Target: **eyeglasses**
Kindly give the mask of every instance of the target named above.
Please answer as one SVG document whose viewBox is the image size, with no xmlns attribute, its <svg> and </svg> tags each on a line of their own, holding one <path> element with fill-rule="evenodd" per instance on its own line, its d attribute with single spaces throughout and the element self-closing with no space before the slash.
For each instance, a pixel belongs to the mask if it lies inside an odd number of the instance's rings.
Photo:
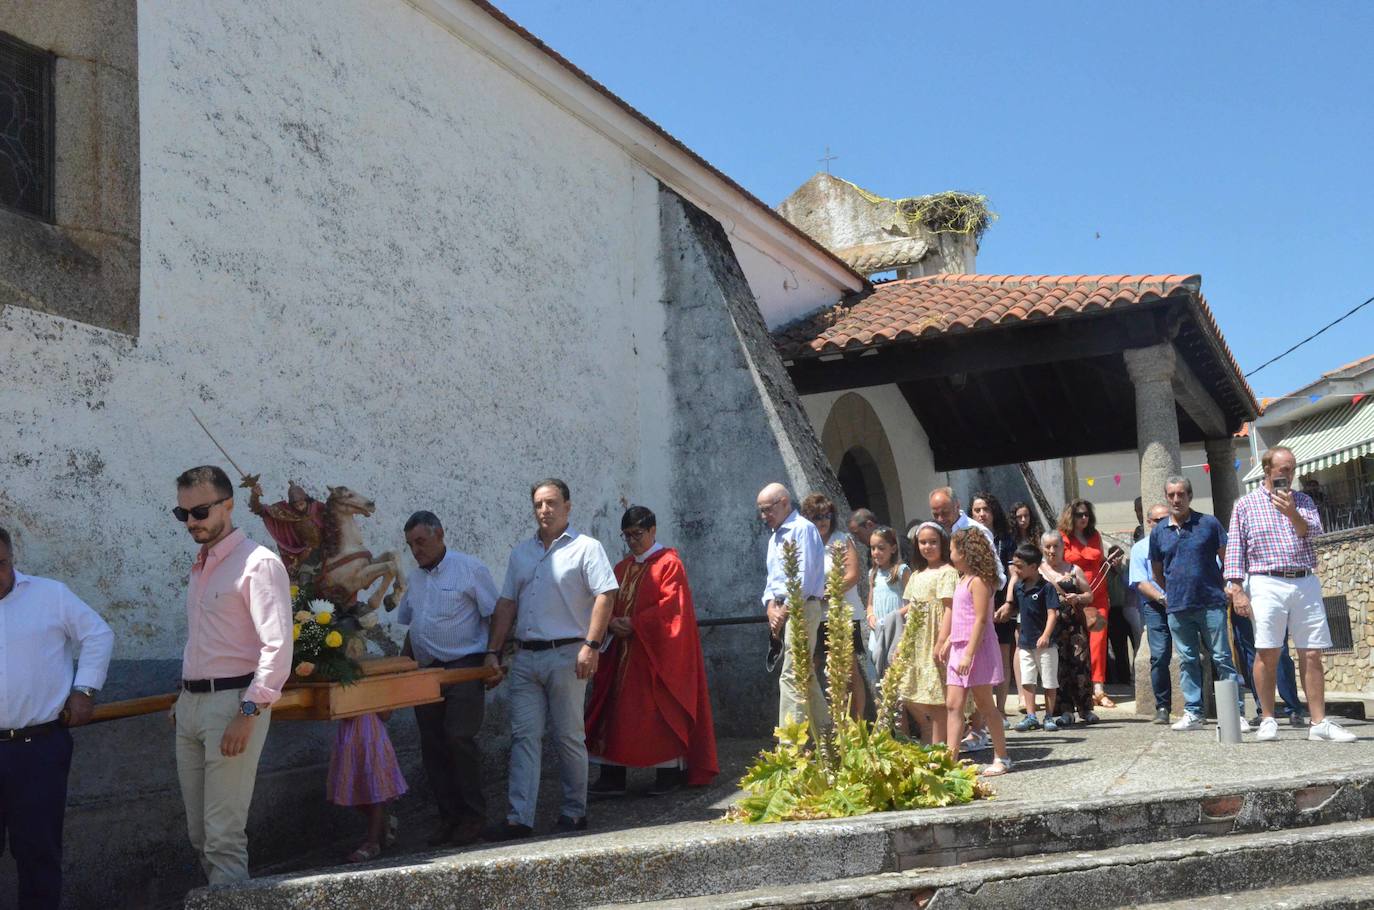
<svg viewBox="0 0 1374 910">
<path fill-rule="evenodd" d="M 783 500 L 779 498 L 767 504 L 757 506 L 759 514 L 765 515 L 771 512 L 776 506 L 780 504 Z"/>
<path fill-rule="evenodd" d="M 1074 512 L 1074 518 L 1089 518 L 1091 513 L 1084 511 Z"/>
<path fill-rule="evenodd" d="M 179 506 L 172 509 L 173 514 L 177 521 L 184 523 L 190 518 L 194 518 L 199 521 L 205 520 L 213 507 L 234 498 L 231 495 L 212 502 L 196 506 L 188 510 Z"/>
<path fill-rule="evenodd" d="M 642 539 L 649 531 L 642 529 L 630 529 L 632 530 L 623 531 L 621 536 L 628 542 L 633 543 Z"/>
</svg>

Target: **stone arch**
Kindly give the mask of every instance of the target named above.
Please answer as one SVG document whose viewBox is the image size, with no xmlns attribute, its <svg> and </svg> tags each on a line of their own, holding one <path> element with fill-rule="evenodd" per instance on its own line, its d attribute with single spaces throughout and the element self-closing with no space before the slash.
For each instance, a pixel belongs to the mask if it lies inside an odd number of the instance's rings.
<svg viewBox="0 0 1374 910">
<path fill-rule="evenodd" d="M 882 422 L 870 403 L 858 392 L 846 392 L 832 404 L 822 432 L 822 445 L 828 460 L 836 472 L 852 507 L 866 506 L 873 510 L 880 520 L 900 528 L 905 522 L 902 494 L 896 461 Z"/>
</svg>

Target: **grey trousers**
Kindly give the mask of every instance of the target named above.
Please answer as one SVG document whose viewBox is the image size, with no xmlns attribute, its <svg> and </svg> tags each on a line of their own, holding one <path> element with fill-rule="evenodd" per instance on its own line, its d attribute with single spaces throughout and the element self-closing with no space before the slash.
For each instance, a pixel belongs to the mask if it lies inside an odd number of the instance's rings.
<svg viewBox="0 0 1374 910">
<path fill-rule="evenodd" d="M 550 729 L 558 756 L 562 789 L 561 814 L 573 818 L 586 816 L 588 769 L 588 757 L 585 744 L 584 700 L 587 681 L 576 677 L 576 659 L 582 645 L 577 642 L 561 647 L 538 651 L 519 649 L 515 655 L 510 672 L 509 708 L 511 713 L 512 739 L 509 768 L 509 807 L 508 821 L 533 827 L 541 773 L 542 742 L 546 726 Z"/>
</svg>

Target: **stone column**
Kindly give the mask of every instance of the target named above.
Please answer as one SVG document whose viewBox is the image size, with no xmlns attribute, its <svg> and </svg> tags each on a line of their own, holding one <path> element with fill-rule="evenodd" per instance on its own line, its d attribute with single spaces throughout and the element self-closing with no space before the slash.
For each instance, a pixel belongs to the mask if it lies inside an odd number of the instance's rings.
<svg viewBox="0 0 1374 910">
<path fill-rule="evenodd" d="M 1205 447 L 1212 493 L 1213 513 L 1223 525 L 1229 527 L 1229 520 L 1235 502 L 1240 494 L 1239 474 L 1235 467 L 1234 443 L 1231 438 L 1205 440 Z"/>
<path fill-rule="evenodd" d="M 1164 483 L 1167 477 L 1180 471 L 1180 448 L 1175 399 L 1172 382 L 1175 365 L 1175 354 L 1171 344 L 1166 342 L 1154 346 L 1123 351 L 1123 356 L 1135 390 L 1137 433 L 1137 444 L 1141 467 L 1141 492 L 1143 507 L 1146 512 L 1155 504 L 1165 504 Z"/>
</svg>

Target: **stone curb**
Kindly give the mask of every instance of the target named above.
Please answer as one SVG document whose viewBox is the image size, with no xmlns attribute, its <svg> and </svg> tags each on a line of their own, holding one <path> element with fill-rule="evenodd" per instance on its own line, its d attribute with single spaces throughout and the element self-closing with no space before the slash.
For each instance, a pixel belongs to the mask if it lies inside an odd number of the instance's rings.
<svg viewBox="0 0 1374 910">
<path fill-rule="evenodd" d="M 440 905 L 457 909 L 490 907 L 498 894 L 502 905 L 555 910 L 632 900 L 647 901 L 746 891 L 755 888 L 837 880 L 1001 858 L 1086 850 L 1177 839 L 1307 827 L 1374 817 L 1374 768 L 1359 771 L 1059 803 L 977 803 L 950 809 L 878 814 L 854 819 L 756 826 L 722 824 L 670 826 L 404 858 L 406 863 L 382 863 L 312 874 L 267 877 L 235 886 L 197 889 L 187 896 L 187 910 L 257 910 L 261 908 L 378 908 Z"/>
<path fill-rule="evenodd" d="M 1270 890 L 1321 879 L 1363 876 L 1374 872 L 1374 822 L 1362 819 L 1299 832 L 1268 831 L 1199 842 L 1135 845 L 1092 854 L 1050 855 L 975 863 L 955 869 L 908 871 L 819 884 L 796 885 L 753 892 L 636 904 L 605 905 L 597 910 L 634 906 L 649 910 L 759 910 L 766 908 L 807 908 L 811 910 L 989 910 L 1010 907 L 1052 907 L 1056 910 L 1103 910 L 1107 908 L 1156 906 L 1158 901 L 1170 901 L 1169 908 L 1189 906 L 1197 898 L 1218 895 L 1270 895 Z M 1278 907 L 1277 902 L 1266 900 L 1253 906 Z"/>
</svg>

